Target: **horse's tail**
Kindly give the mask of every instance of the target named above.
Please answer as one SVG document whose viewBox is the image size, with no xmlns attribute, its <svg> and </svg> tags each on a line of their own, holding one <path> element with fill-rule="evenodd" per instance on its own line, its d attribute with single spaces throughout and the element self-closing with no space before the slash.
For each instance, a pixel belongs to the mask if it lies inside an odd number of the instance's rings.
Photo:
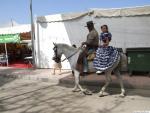
<svg viewBox="0 0 150 113">
<path fill-rule="evenodd" d="M 124 53 L 120 53 L 120 62 L 121 70 L 127 70 L 127 57 Z"/>
</svg>

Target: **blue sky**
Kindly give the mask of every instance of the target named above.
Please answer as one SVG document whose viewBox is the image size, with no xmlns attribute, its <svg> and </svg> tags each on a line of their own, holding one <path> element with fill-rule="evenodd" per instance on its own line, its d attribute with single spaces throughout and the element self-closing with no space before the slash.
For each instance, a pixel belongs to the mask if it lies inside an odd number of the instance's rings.
<svg viewBox="0 0 150 113">
<path fill-rule="evenodd" d="M 33 14 L 37 16 L 53 14 L 59 13 L 78 12 L 85 11 L 89 9 L 90 8 L 115 8 L 128 7 L 141 6 L 146 5 L 150 5 L 150 0 L 33 0 Z M 15 21 L 20 24 L 26 24 L 30 23 L 30 17 L 29 6 L 30 0 L 0 0 L 0 10 L 1 14 L 0 21 L 0 26 L 6 23 L 10 22 L 11 19 Z"/>
</svg>

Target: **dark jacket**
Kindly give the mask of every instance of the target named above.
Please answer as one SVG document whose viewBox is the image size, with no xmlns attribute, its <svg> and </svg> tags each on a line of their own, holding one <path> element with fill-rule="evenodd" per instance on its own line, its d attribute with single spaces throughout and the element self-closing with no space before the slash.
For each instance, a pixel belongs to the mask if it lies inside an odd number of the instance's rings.
<svg viewBox="0 0 150 113">
<path fill-rule="evenodd" d="M 98 32 L 94 29 L 92 30 L 88 33 L 86 42 L 85 42 L 88 47 L 98 47 L 99 43 L 99 37 Z"/>
</svg>

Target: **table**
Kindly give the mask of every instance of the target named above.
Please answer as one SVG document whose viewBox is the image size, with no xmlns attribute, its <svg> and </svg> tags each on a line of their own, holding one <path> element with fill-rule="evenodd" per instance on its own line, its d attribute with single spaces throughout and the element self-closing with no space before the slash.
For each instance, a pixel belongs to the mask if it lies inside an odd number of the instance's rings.
<svg viewBox="0 0 150 113">
<path fill-rule="evenodd" d="M 33 57 L 31 56 L 23 58 L 28 62 L 29 65 L 32 65 Z"/>
</svg>

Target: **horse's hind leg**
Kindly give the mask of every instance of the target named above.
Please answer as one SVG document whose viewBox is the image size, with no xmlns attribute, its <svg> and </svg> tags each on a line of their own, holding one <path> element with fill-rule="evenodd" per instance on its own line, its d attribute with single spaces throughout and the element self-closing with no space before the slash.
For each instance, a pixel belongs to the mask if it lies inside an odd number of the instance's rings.
<svg viewBox="0 0 150 113">
<path fill-rule="evenodd" d="M 111 76 L 110 78 L 111 72 L 110 70 L 109 72 L 105 72 L 106 81 L 105 85 L 104 85 L 99 93 L 99 97 L 103 96 L 103 92 L 104 92 L 106 88 L 109 84 L 111 81 Z"/>
<path fill-rule="evenodd" d="M 115 69 L 114 72 L 120 83 L 121 88 L 121 92 L 120 96 L 123 97 L 125 96 L 125 91 L 123 83 L 122 77 L 120 73 L 119 69 Z"/>
</svg>

